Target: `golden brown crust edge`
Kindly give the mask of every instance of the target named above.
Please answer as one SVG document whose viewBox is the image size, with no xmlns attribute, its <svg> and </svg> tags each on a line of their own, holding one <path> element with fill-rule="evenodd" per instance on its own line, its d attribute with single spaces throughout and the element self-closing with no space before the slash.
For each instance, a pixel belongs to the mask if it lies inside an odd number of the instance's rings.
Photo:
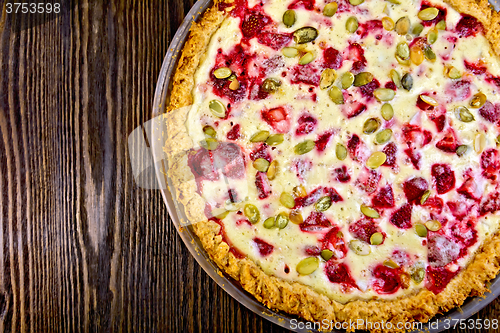
<svg viewBox="0 0 500 333">
<path fill-rule="evenodd" d="M 211 221 L 205 221 L 203 213 L 204 201 L 196 192 L 196 184 L 187 164 L 187 157 L 182 152 L 193 146 L 192 142 L 183 123 L 187 114 L 187 107 L 180 112 L 171 112 L 172 118 L 167 120 L 168 136 L 165 148 L 170 162 L 174 164 L 168 173 L 174 184 L 177 200 L 183 204 L 188 219 L 195 221 L 204 221 L 193 224 L 193 229 L 208 254 L 221 269 L 241 284 L 244 289 L 269 308 L 297 315 L 309 321 L 319 321 L 326 320 L 336 322 L 348 321 L 353 318 L 362 319 L 366 322 L 390 322 L 394 324 L 416 321 L 426 322 L 438 313 L 442 313 L 461 305 L 468 296 L 482 295 L 488 290 L 487 283 L 497 275 L 500 269 L 500 232 L 487 239 L 466 269 L 459 273 L 440 294 L 436 295 L 424 288 L 416 295 L 389 301 L 379 300 L 349 302 L 345 305 L 332 300 L 309 287 L 295 282 L 289 282 L 266 274 L 250 259 L 238 259 L 229 251 L 230 247 L 221 238 L 219 225 Z M 174 78 L 174 85 L 168 112 L 190 105 L 192 101 L 191 91 L 194 87 L 194 74 L 203 55 L 199 50 L 205 50 L 213 34 L 227 15 L 215 5 L 203 15 L 199 23 L 193 23 L 189 39 L 184 48 Z M 460 12 L 476 17 L 485 26 L 485 34 L 497 55 L 500 55 L 500 15 L 491 9 L 487 0 L 444 0 Z"/>
</svg>

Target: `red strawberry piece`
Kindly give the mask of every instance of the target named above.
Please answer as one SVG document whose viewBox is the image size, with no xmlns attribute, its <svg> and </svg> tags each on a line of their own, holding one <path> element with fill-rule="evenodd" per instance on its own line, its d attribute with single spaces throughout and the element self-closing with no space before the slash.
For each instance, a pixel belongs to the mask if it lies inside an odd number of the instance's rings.
<svg viewBox="0 0 500 333">
<path fill-rule="evenodd" d="M 470 212 L 470 211 L 472 207 L 467 205 L 464 201 L 458 201 L 454 202 L 447 202 L 447 205 L 450 211 L 455 218 L 459 221 L 463 220 Z"/>
<path fill-rule="evenodd" d="M 226 98 L 232 103 L 234 103 L 243 100 L 247 95 L 248 88 L 248 84 L 245 80 L 238 81 L 240 82 L 240 86 L 237 90 L 233 90 L 229 89 L 230 81 L 228 80 L 224 80 L 213 78 L 212 81 L 213 93 L 218 96 L 222 98 Z M 230 114 L 226 113 L 226 118 Z"/>
<path fill-rule="evenodd" d="M 328 195 L 333 203 L 340 202 L 338 201 L 343 201 L 343 199 L 334 188 L 328 187 L 324 187 L 323 189 L 323 193 L 324 195 Z"/>
<path fill-rule="evenodd" d="M 436 196 L 432 197 L 429 197 L 425 202 L 423 206 L 427 208 L 429 208 L 434 212 L 438 214 L 441 214 L 444 204 L 443 200 L 440 198 Z"/>
<path fill-rule="evenodd" d="M 355 185 L 362 190 L 369 194 L 373 193 L 377 189 L 381 176 L 382 175 L 374 170 L 370 170 L 365 167 L 360 173 L 357 179 L 356 180 Z"/>
<path fill-rule="evenodd" d="M 444 131 L 443 130 L 446 124 L 446 117 L 443 113 L 442 115 L 436 116 L 430 116 L 430 118 L 435 124 L 438 132 Z"/>
<path fill-rule="evenodd" d="M 495 105 L 488 101 L 486 101 L 484 105 L 479 109 L 479 113 L 483 118 L 492 123 L 497 123 L 500 119 L 500 105 Z"/>
<path fill-rule="evenodd" d="M 423 130 L 422 135 L 423 133 L 423 141 L 422 145 L 424 146 L 430 143 L 432 139 L 432 134 L 431 132 L 427 130 Z"/>
<path fill-rule="evenodd" d="M 285 64 L 283 58 L 284 57 L 280 55 L 276 55 L 272 57 L 263 61 L 262 65 L 259 71 L 261 75 L 265 77 L 266 76 L 270 74 L 275 73 L 278 69 L 283 68 Z"/>
<path fill-rule="evenodd" d="M 321 253 L 321 249 L 317 246 L 307 245 L 304 250 L 305 254 L 309 256 L 319 256 Z"/>
<path fill-rule="evenodd" d="M 318 152 L 321 152 L 325 150 L 327 145 L 328 145 L 329 141 L 333 134 L 332 132 L 326 132 L 318 136 L 318 138 L 315 142 L 315 147 Z"/>
<path fill-rule="evenodd" d="M 342 167 L 334 169 L 332 173 L 335 180 L 342 183 L 346 183 L 350 181 L 351 177 L 348 172 L 347 168 L 344 164 Z"/>
<path fill-rule="evenodd" d="M 270 184 L 269 183 L 267 176 L 265 172 L 257 172 L 256 175 L 255 186 L 256 184 L 259 199 L 264 199 L 266 198 L 272 193 Z"/>
<path fill-rule="evenodd" d="M 481 194 L 478 189 L 476 182 L 475 182 L 473 177 L 469 177 L 464 182 L 457 190 L 457 192 L 465 196 L 466 198 L 471 199 L 476 201 L 480 200 Z"/>
<path fill-rule="evenodd" d="M 417 125 L 409 124 L 405 124 L 402 129 L 404 140 L 408 145 L 410 147 L 415 147 L 420 148 L 424 146 L 430 142 L 432 138 L 432 134 L 428 131 L 424 130 L 424 131 Z"/>
<path fill-rule="evenodd" d="M 347 150 L 348 148 L 349 155 L 353 160 L 357 162 L 361 162 L 365 161 L 368 157 L 370 153 L 365 144 L 360 139 L 356 134 L 353 134 L 347 143 Z"/>
<path fill-rule="evenodd" d="M 443 267 L 436 267 L 428 266 L 426 270 L 426 275 L 427 279 L 425 285 L 427 289 L 437 295 L 438 294 L 445 289 L 447 285 L 451 280 L 454 277 L 458 274 L 459 270 L 452 272 Z"/>
<path fill-rule="evenodd" d="M 289 44 L 292 39 L 292 38 L 291 34 L 282 34 L 270 32 L 262 32 L 264 33 L 260 33 L 257 37 L 259 42 L 260 43 L 269 47 L 277 51 Z"/>
<path fill-rule="evenodd" d="M 322 249 L 330 249 L 333 253 L 333 258 L 337 259 L 341 259 L 345 257 L 348 250 L 344 240 L 342 233 L 338 227 L 334 227 L 325 235 L 322 241 Z"/>
<path fill-rule="evenodd" d="M 236 221 L 236 225 L 239 226 L 243 225 L 252 226 L 252 225 L 248 219 L 240 219 Z"/>
<path fill-rule="evenodd" d="M 376 39 L 381 39 L 381 37 L 380 33 L 383 28 L 382 22 L 379 20 L 369 20 L 369 21 L 359 24 L 358 30 L 356 32 L 357 35 L 362 39 L 367 37 L 369 33 L 375 34 L 376 35 Z"/>
<path fill-rule="evenodd" d="M 342 67 L 343 59 L 342 55 L 339 51 L 332 47 L 328 47 L 323 51 L 324 67 L 329 68 L 335 69 L 336 70 Z"/>
<path fill-rule="evenodd" d="M 427 245 L 428 249 L 428 260 L 429 264 L 433 267 L 442 267 L 456 260 L 459 256 L 461 246 L 452 239 L 447 236 L 435 233 L 431 233 L 428 237 L 428 241 Z"/>
<path fill-rule="evenodd" d="M 214 166 L 217 169 L 222 169 L 224 174 L 228 177 L 233 179 L 240 178 L 244 177 L 245 173 L 245 159 L 243 154 L 240 148 L 237 144 L 231 143 L 221 143 L 213 153 L 212 157 Z"/>
<path fill-rule="evenodd" d="M 481 168 L 483 169 L 483 173 L 482 173 L 485 178 L 490 179 L 494 181 L 497 177 L 496 175 L 500 169 L 500 162 L 499 158 L 498 149 L 491 148 L 481 153 Z"/>
<path fill-rule="evenodd" d="M 291 3 L 288 7 L 288 9 L 294 9 L 303 8 L 309 10 L 314 10 L 315 0 L 295 0 L 295 1 Z"/>
<path fill-rule="evenodd" d="M 446 20 L 447 10 L 448 9 L 438 6 L 437 6 L 426 1 L 423 1 L 420 10 L 422 10 L 431 7 L 437 8 L 439 11 L 438 15 L 432 20 L 425 21 L 421 21 L 420 23 L 425 26 L 433 26 L 442 20 Z"/>
<path fill-rule="evenodd" d="M 348 291 L 351 289 L 359 289 L 356 283 L 351 274 L 348 266 L 344 263 L 340 263 L 330 260 L 325 263 L 325 273 L 328 278 L 330 282 L 339 284 Z"/>
<path fill-rule="evenodd" d="M 264 257 L 269 255 L 273 252 L 274 246 L 269 244 L 263 240 L 257 237 L 253 238 L 253 241 L 257 247 L 258 251 L 259 251 L 260 255 Z"/>
<path fill-rule="evenodd" d="M 419 205 L 421 197 L 428 188 L 428 182 L 424 178 L 420 177 L 415 177 L 411 179 L 404 182 L 403 187 L 404 192 L 408 201 L 408 202 Z"/>
<path fill-rule="evenodd" d="M 344 115 L 349 119 L 357 116 L 367 110 L 367 106 L 364 104 L 360 102 L 350 99 L 345 99 L 345 100 L 344 104 L 341 106 L 341 110 Z M 345 98 L 345 94 L 344 93 L 344 98 Z"/>
<path fill-rule="evenodd" d="M 390 222 L 395 226 L 401 229 L 408 229 L 412 227 L 411 216 L 413 206 L 411 204 L 407 203 L 406 203 L 398 209 L 393 212 L 390 218 Z"/>
<path fill-rule="evenodd" d="M 455 132 L 450 128 L 442 139 L 436 143 L 436 148 L 437 148 L 445 152 L 451 153 L 455 153 L 457 148 L 458 148 L 459 144 L 455 135 Z"/>
<path fill-rule="evenodd" d="M 446 193 L 455 187 L 455 175 L 453 171 L 448 164 L 434 164 L 432 167 L 431 173 L 435 183 L 436 189 L 438 194 L 442 194 Z"/>
<path fill-rule="evenodd" d="M 401 267 L 406 266 L 410 266 L 412 263 L 409 253 L 405 251 L 400 249 L 395 249 L 397 250 L 394 250 L 391 256 L 391 259 Z"/>
<path fill-rule="evenodd" d="M 475 221 L 471 219 L 466 219 L 459 221 L 450 227 L 451 235 L 458 241 L 463 245 L 460 255 L 461 256 L 465 255 L 467 248 L 473 245 L 477 242 L 477 232 L 475 228 Z"/>
<path fill-rule="evenodd" d="M 373 275 L 375 278 L 373 285 L 373 289 L 380 294 L 392 294 L 396 292 L 401 286 L 401 277 L 400 279 L 401 272 L 399 268 L 390 268 L 382 264 L 375 266 L 373 271 Z"/>
<path fill-rule="evenodd" d="M 349 231 L 353 237 L 360 240 L 370 244 L 370 238 L 373 234 L 377 232 L 381 232 L 379 227 L 372 219 L 368 218 L 364 218 L 354 223 L 349 226 Z M 382 232 L 384 239 L 385 241 L 385 233 Z"/>
<path fill-rule="evenodd" d="M 487 67 L 483 64 L 485 63 L 479 62 L 477 63 L 469 62 L 466 60 L 464 60 L 464 62 L 465 68 L 471 72 L 476 75 L 480 75 L 484 74 L 487 70 Z"/>
<path fill-rule="evenodd" d="M 475 36 L 479 33 L 483 33 L 484 29 L 481 23 L 475 18 L 471 16 L 466 15 L 462 15 L 462 17 L 458 23 L 455 28 L 455 32 L 457 33 L 460 38 L 474 37 Z"/>
<path fill-rule="evenodd" d="M 403 151 L 405 152 L 405 153 L 409 158 L 412 164 L 416 170 L 419 170 L 420 169 L 420 165 L 419 165 L 421 158 L 421 154 L 417 152 L 415 148 L 409 148 Z"/>
<path fill-rule="evenodd" d="M 394 167 L 396 164 L 396 160 L 397 146 L 395 143 L 391 142 L 385 146 L 382 150 L 386 155 L 386 160 L 383 165 L 384 166 Z"/>
<path fill-rule="evenodd" d="M 199 178 L 214 181 L 219 179 L 219 175 L 215 168 L 213 164 L 212 157 L 211 153 L 202 147 L 196 154 L 189 157 L 189 165 L 191 170 L 197 179 Z"/>
<path fill-rule="evenodd" d="M 486 77 L 486 81 L 491 84 L 498 88 L 500 88 L 500 77 L 496 77 L 489 75 Z"/>
<path fill-rule="evenodd" d="M 378 80 L 377 79 L 373 79 L 371 82 L 363 86 L 359 87 L 359 89 L 362 95 L 367 98 L 370 99 L 372 99 L 374 90 L 380 87 L 380 84 Z"/>
<path fill-rule="evenodd" d="M 388 82 L 383 86 L 386 88 L 391 89 L 395 91 L 397 90 L 397 87 L 394 82 L 390 81 Z"/>
<path fill-rule="evenodd" d="M 390 208 L 394 207 L 395 204 L 393 191 L 391 185 L 387 185 L 379 190 L 379 191 L 372 199 L 372 206 L 375 208 Z"/>
<path fill-rule="evenodd" d="M 299 136 L 301 135 L 305 135 L 311 133 L 315 128 L 317 124 L 317 119 L 312 116 L 313 115 L 307 114 L 303 114 L 298 120 L 298 126 L 295 133 Z"/>
<path fill-rule="evenodd" d="M 307 218 L 304 222 L 299 225 L 300 229 L 304 232 L 321 232 L 325 230 L 327 228 L 331 227 L 331 223 L 328 219 L 323 213 L 315 211 L 313 211 Z"/>
<path fill-rule="evenodd" d="M 500 193 L 498 192 L 494 192 L 489 195 L 481 204 L 480 211 L 480 216 L 483 216 L 489 213 L 494 213 L 500 210 Z"/>
<path fill-rule="evenodd" d="M 265 110 L 261 111 L 262 118 L 274 129 L 279 133 L 285 133 L 289 131 L 290 125 L 288 114 L 284 107 L 277 107 L 269 110 Z"/>
<path fill-rule="evenodd" d="M 241 24 L 241 30 L 244 37 L 251 38 L 256 36 L 265 26 L 271 22 L 270 18 L 260 13 L 253 13 L 248 15 L 245 20 Z"/>
<path fill-rule="evenodd" d="M 306 174 L 311 170 L 312 166 L 312 162 L 310 160 L 297 158 L 292 162 L 292 166 L 291 168 L 293 172 L 295 172 L 297 177 L 301 183 L 305 181 Z"/>
<path fill-rule="evenodd" d="M 360 44 L 356 43 L 353 43 L 349 45 L 349 46 L 346 53 L 347 53 L 347 59 L 353 61 L 353 65 L 352 66 L 351 71 L 353 74 L 357 74 L 363 70 L 366 67 L 367 61 L 364 55 L 364 51 Z"/>
<path fill-rule="evenodd" d="M 434 110 L 435 107 L 427 103 L 420 98 L 420 95 L 417 99 L 416 104 L 416 106 L 420 109 L 424 111 L 430 111 Z M 431 94 L 427 93 L 423 93 L 422 95 L 426 95 L 427 96 L 432 97 Z"/>
<path fill-rule="evenodd" d="M 257 147 L 250 153 L 250 158 L 253 162 L 254 161 L 259 158 L 261 158 L 265 159 L 270 162 L 272 161 L 272 159 L 269 152 L 268 147 L 265 143 L 259 143 Z"/>
<path fill-rule="evenodd" d="M 240 126 L 239 124 L 235 124 L 227 134 L 227 139 L 232 140 L 237 140 L 240 136 Z"/>
<path fill-rule="evenodd" d="M 305 65 L 297 65 L 291 69 L 291 83 L 296 84 L 303 83 L 309 85 L 315 86 L 319 86 L 321 72 L 313 63 Z"/>
<path fill-rule="evenodd" d="M 445 94 L 448 99 L 448 101 L 463 101 L 467 99 L 471 96 L 470 83 L 469 81 L 465 80 L 459 80 L 457 81 L 453 81 L 447 84 L 445 88 Z"/>
</svg>

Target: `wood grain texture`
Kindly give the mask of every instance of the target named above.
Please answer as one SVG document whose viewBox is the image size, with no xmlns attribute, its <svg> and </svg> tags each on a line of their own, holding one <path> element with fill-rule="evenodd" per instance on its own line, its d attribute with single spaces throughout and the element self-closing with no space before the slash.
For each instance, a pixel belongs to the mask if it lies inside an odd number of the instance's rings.
<svg viewBox="0 0 500 333">
<path fill-rule="evenodd" d="M 252 313 L 230 297 L 204 273 L 183 245 L 169 219 L 159 191 L 142 190 L 135 185 L 129 159 L 127 137 L 135 128 L 151 118 L 152 104 L 157 77 L 170 40 L 192 5 L 193 0 L 117 1 L 84 1 L 74 2 L 71 11 L 55 19 L 25 30 L 19 30 L 20 21 L 3 10 L 0 23 L 0 332 L 205 332 L 281 332 L 285 330 Z M 500 300 L 497 300 L 472 318 L 500 318 Z"/>
</svg>

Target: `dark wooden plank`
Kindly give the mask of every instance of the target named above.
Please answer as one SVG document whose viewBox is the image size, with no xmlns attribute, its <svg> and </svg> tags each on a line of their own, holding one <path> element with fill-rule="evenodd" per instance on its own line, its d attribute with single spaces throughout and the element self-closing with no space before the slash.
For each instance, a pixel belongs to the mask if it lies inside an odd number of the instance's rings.
<svg viewBox="0 0 500 333">
<path fill-rule="evenodd" d="M 136 147 L 129 152 L 127 137 L 135 128 L 150 119 L 156 80 L 170 40 L 192 4 L 193 0 L 119 1 L 73 1 L 71 11 L 51 21 L 35 16 L 31 17 L 33 28 L 21 30 L 22 21 L 3 11 L 0 21 L 0 266 L 0 332 L 103 332 L 107 331 L 198 332 L 209 330 L 217 332 L 282 332 L 286 331 L 251 312 L 230 297 L 207 276 L 190 255 L 173 227 L 159 192 L 141 189 L 135 185 L 129 159 L 129 153 L 142 154 Z M 498 300 L 472 318 L 500 318 L 500 301 Z"/>
</svg>

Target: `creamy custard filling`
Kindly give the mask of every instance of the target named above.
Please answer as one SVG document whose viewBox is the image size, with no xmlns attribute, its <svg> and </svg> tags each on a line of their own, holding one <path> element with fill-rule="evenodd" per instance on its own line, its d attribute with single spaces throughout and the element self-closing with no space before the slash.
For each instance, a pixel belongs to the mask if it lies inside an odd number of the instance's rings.
<svg viewBox="0 0 500 333">
<path fill-rule="evenodd" d="M 354 6 L 338 0 L 338 9 L 333 17 L 324 16 L 321 11 L 327 3 L 319 1 L 276 1 L 247 3 L 246 10 L 266 17 L 258 33 L 249 38 L 241 30 L 250 14 L 229 16 L 215 33 L 195 76 L 194 102 L 185 124 L 194 143 L 207 142 L 206 125 L 214 128 L 220 150 L 224 141 L 238 144 L 245 157 L 245 175 L 221 174 L 216 179 L 198 173 L 199 189 L 209 208 L 223 215 L 216 221 L 223 225 L 227 239 L 241 253 L 254 261 L 268 274 L 305 284 L 339 302 L 347 302 L 354 299 L 391 298 L 412 294 L 425 287 L 439 293 L 448 281 L 437 281 L 438 276 L 452 276 L 465 267 L 485 238 L 494 233 L 499 227 L 498 213 L 488 207 L 488 199 L 498 191 L 497 124 L 485 118 L 489 104 L 495 114 L 500 111 L 499 87 L 487 79 L 500 75 L 499 62 L 482 33 L 461 37 L 457 26 L 463 17 L 452 8 L 438 0 L 426 5 L 446 11 L 445 30 L 436 30 L 437 22 L 426 25 L 418 36 L 410 31 L 419 22 L 420 2 L 401 0 L 401 4 L 373 0 Z M 319 188 L 321 193 L 311 205 L 297 205 L 301 198 L 296 195 L 294 211 L 299 212 L 305 221 L 301 224 L 289 223 L 284 227 L 265 228 L 265 221 L 280 214 L 288 216 L 293 212 L 279 201 L 282 193 L 291 194 L 301 184 L 309 196 Z M 417 45 L 418 37 L 435 53 L 436 60 L 424 59 L 418 66 L 410 60 L 400 65 L 395 56 L 401 43 Z M 329 95 L 330 89 L 319 88 L 320 76 L 324 69 L 334 67 L 337 78 L 332 85 L 342 91 L 345 104 L 337 104 Z M 375 79 L 365 86 L 342 89 L 341 77 L 347 73 L 370 72 Z M 366 161 L 374 152 L 383 152 L 389 157 L 389 144 L 396 146 L 395 165 L 369 168 Z M 408 34 L 401 35 L 383 28 L 380 21 L 387 16 L 395 22 L 406 15 L 412 24 Z M 252 162 L 254 155 L 278 163 L 279 171 L 271 181 L 265 172 L 258 173 Z M 302 27 L 313 27 L 319 32 L 314 42 L 295 44 L 292 33 Z M 283 142 L 271 147 L 249 140 L 260 131 L 283 135 Z M 410 90 L 391 81 L 391 70 L 397 71 L 401 78 L 406 72 L 414 80 Z M 395 89 L 394 99 L 382 103 L 373 97 L 374 88 Z M 257 223 L 250 223 L 244 208 L 246 204 L 254 204 L 260 215 Z M 263 80 L 271 78 L 281 83 L 274 93 L 262 93 Z M 481 91 L 489 100 L 482 108 L 470 108 L 471 99 Z M 282 22 L 283 13 L 290 8 L 295 11 L 296 20 L 289 29 Z M 366 120 L 377 118 L 381 127 L 374 133 L 364 134 Z M 217 117 L 210 106 L 215 99 L 227 108 L 225 116 Z M 213 70 L 225 67 L 231 69 L 233 78 L 216 79 Z M 459 119 L 457 108 L 466 106 L 475 120 L 466 122 Z M 386 120 L 380 115 L 383 103 L 389 103 L 395 112 L 391 120 Z M 315 148 L 303 154 L 297 154 L 297 145 L 308 140 L 315 143 Z M 393 135 L 385 144 L 376 143 L 377 133 L 389 128 Z M 327 59 L 327 48 L 334 48 L 343 60 L 333 64 Z M 439 221 L 440 228 L 430 225 L 424 228 L 427 236 L 418 235 L 415 225 Z M 346 22 L 355 16 L 360 25 L 354 34 L 346 30 Z M 361 211 L 362 206 L 372 207 L 378 212 L 379 218 L 366 217 Z M 326 196 L 331 198 L 331 206 L 322 211 L 315 202 Z M 375 231 L 382 235 L 384 243 L 374 246 L 369 238 Z M 316 269 L 311 272 L 298 273 L 306 258 Z M 338 144 L 347 147 L 347 157 L 340 161 L 336 152 Z M 428 45 L 425 37 L 434 29 L 439 34 L 436 42 Z M 309 64 L 300 65 L 301 57 L 309 52 L 315 58 Z M 282 56 L 284 47 L 297 49 L 298 56 Z M 490 154 L 494 170 L 485 171 L 485 154 Z M 228 79 L 240 79 L 238 89 L 228 89 Z M 452 66 L 460 73 L 460 78 L 451 79 L 447 73 Z M 431 96 L 431 105 L 422 101 L 421 95 Z M 320 251 L 326 249 L 333 254 L 328 260 Z M 461 156 L 454 151 L 464 145 Z M 267 40 L 271 33 L 282 35 Z M 381 206 L 380 200 L 393 201 Z M 324 150 L 318 148 L 326 142 Z"/>
</svg>

